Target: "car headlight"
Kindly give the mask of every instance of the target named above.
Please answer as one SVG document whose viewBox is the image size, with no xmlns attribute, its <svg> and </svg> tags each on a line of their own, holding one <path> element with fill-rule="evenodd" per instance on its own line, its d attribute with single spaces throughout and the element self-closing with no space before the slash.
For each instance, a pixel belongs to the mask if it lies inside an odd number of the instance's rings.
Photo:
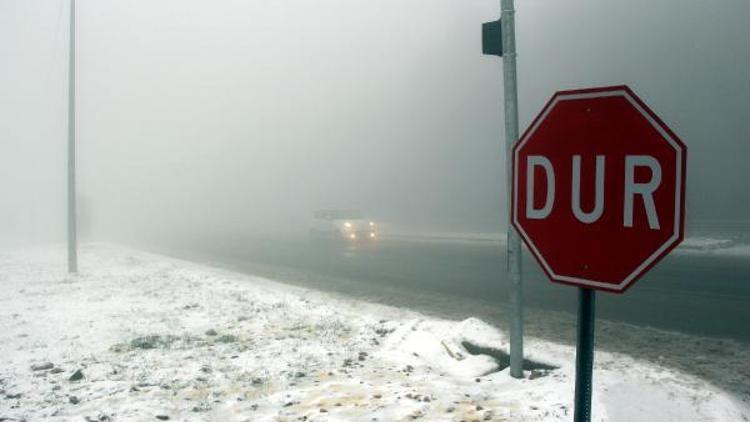
<svg viewBox="0 0 750 422">
<path fill-rule="evenodd" d="M 375 223 L 372 221 L 370 221 L 369 224 L 370 227 L 374 227 Z"/>
<path fill-rule="evenodd" d="M 356 234 L 354 233 L 350 233 L 349 236 L 350 239 L 355 240 L 356 238 Z"/>
<path fill-rule="evenodd" d="M 352 224 L 349 222 L 345 222 L 344 224 L 345 228 L 350 229 L 352 228 Z"/>
<path fill-rule="evenodd" d="M 374 232 L 370 232 L 369 235 L 370 238 L 375 238 L 376 236 Z"/>
</svg>

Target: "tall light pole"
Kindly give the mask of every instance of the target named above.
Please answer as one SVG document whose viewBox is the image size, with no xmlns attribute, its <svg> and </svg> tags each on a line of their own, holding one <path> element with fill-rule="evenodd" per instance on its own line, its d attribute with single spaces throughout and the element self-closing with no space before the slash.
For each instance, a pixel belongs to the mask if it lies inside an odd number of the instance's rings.
<svg viewBox="0 0 750 422">
<path fill-rule="evenodd" d="M 68 255 L 68 273 L 74 273 L 78 272 L 77 257 L 76 196 L 75 165 L 76 163 L 75 152 L 75 61 L 75 0 L 70 0 L 69 70 L 68 79 L 68 153 L 67 186 L 67 223 L 68 233 L 67 237 Z"/>
<path fill-rule="evenodd" d="M 510 371 L 512 377 L 523 378 L 523 317 L 522 294 L 521 244 L 518 235 L 511 224 L 512 162 L 513 148 L 519 137 L 516 65 L 516 49 L 515 45 L 514 4 L 513 0 L 501 0 L 501 20 L 484 23 L 482 27 L 482 54 L 499 56 L 503 58 L 504 103 L 506 154 L 506 177 L 508 213 L 507 244 L 507 268 L 510 285 Z"/>
<path fill-rule="evenodd" d="M 512 377 L 523 378 L 523 307 L 522 303 L 521 246 L 520 239 L 510 222 L 510 210 L 512 186 L 512 150 L 519 137 L 516 62 L 515 30 L 514 17 L 515 13 L 513 0 L 501 0 L 501 20 L 503 56 L 504 90 L 505 131 L 506 139 L 506 167 L 508 215 L 509 219 L 507 231 L 507 261 L 510 284 L 510 300 L 511 322 L 510 345 L 510 371 Z"/>
</svg>

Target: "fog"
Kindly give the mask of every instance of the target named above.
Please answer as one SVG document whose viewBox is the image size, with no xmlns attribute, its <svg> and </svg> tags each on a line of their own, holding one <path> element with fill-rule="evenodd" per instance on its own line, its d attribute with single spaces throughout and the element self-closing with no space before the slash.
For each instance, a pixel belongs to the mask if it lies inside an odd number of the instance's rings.
<svg viewBox="0 0 750 422">
<path fill-rule="evenodd" d="M 501 58 L 481 55 L 480 25 L 499 16 L 498 1 L 414 0 L 157 1 L 78 0 L 77 7 L 77 110 L 78 184 L 81 232 L 88 239 L 116 240 L 185 233 L 305 233 L 313 211 L 322 208 L 357 208 L 376 221 L 438 230 L 498 232 L 506 228 L 505 177 Z M 688 221 L 747 219 L 750 198 L 745 179 L 749 171 L 750 65 L 750 4 L 746 1 L 538 1 L 517 2 L 520 125 L 524 129 L 555 90 L 627 83 L 688 145 Z M 4 243 L 64 240 L 65 200 L 68 4 L 62 1 L 0 0 L 0 233 Z"/>
</svg>

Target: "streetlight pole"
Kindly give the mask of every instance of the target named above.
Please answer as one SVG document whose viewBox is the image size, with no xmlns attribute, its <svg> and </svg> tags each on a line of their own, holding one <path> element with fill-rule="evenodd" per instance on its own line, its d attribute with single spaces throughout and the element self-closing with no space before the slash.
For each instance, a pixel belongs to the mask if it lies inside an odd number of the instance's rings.
<svg viewBox="0 0 750 422">
<path fill-rule="evenodd" d="M 507 198 L 509 220 L 507 231 L 507 262 L 510 285 L 510 308 L 511 316 L 510 339 L 510 375 L 516 378 L 523 378 L 523 321 L 521 247 L 520 239 L 510 223 L 510 210 L 512 186 L 512 150 L 519 137 L 516 61 L 515 28 L 514 19 L 515 12 L 513 0 L 501 0 L 501 21 L 504 88 L 505 134 L 506 142 L 506 164 Z"/>
<path fill-rule="evenodd" d="M 75 152 L 76 148 L 75 141 L 75 0 L 70 0 L 69 70 L 68 79 L 68 143 L 67 194 L 67 225 L 68 233 L 67 237 L 68 257 L 68 273 L 76 273 L 78 270 L 77 259 L 77 243 L 76 210 Z"/>
</svg>

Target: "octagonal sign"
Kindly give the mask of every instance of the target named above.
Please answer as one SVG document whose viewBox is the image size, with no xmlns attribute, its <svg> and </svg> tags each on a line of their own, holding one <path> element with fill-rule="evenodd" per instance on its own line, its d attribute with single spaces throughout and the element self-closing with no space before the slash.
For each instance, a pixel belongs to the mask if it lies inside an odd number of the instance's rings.
<svg viewBox="0 0 750 422">
<path fill-rule="evenodd" d="M 686 146 L 627 86 L 610 87 L 558 92 L 552 97 L 515 146 L 513 152 L 512 223 L 551 281 L 614 292 L 623 292 L 683 240 Z"/>
</svg>

